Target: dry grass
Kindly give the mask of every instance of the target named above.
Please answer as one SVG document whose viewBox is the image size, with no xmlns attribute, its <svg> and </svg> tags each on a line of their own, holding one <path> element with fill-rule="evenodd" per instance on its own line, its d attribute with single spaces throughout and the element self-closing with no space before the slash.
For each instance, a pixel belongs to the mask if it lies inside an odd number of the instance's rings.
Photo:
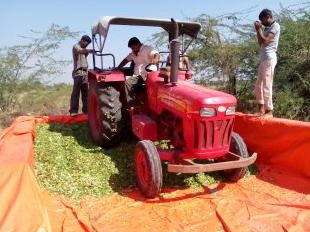
<svg viewBox="0 0 310 232">
<path fill-rule="evenodd" d="M 72 85 L 63 84 L 59 84 L 50 86 L 41 84 L 36 85 L 38 86 L 33 86 L 33 88 L 25 91 L 19 95 L 18 103 L 12 109 L 5 112 L 0 112 L 0 131 L 9 126 L 15 118 L 19 116 L 36 115 L 59 115 L 68 114 L 69 107 L 70 101 L 70 97 L 72 89 Z"/>
</svg>

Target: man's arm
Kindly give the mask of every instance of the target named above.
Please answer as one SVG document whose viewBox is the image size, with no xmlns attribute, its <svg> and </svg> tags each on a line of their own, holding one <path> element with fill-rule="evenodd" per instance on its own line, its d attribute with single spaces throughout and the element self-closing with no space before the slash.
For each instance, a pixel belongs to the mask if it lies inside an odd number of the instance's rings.
<svg viewBox="0 0 310 232">
<path fill-rule="evenodd" d="M 81 54 L 88 55 L 90 53 L 94 53 L 96 52 L 92 49 L 88 49 L 79 47 L 80 46 L 75 45 L 73 48 L 73 52 L 77 54 Z"/>
<path fill-rule="evenodd" d="M 270 32 L 267 36 L 267 37 L 264 36 L 262 30 L 263 29 L 257 31 L 257 37 L 260 45 L 264 44 L 267 45 L 269 44 L 272 39 L 273 39 L 275 35 L 274 34 Z"/>
<path fill-rule="evenodd" d="M 268 37 L 264 36 L 261 23 L 259 22 L 255 22 L 254 24 L 256 31 L 258 42 L 260 46 L 263 44 L 268 45 L 270 42 L 274 37 L 275 36 L 273 32 L 272 34 L 271 32 L 266 36 Z"/>
<path fill-rule="evenodd" d="M 129 59 L 128 61 L 126 57 L 124 60 L 123 58 L 123 61 L 114 69 L 118 70 L 122 70 L 120 69 L 125 66 L 129 61 Z"/>
<path fill-rule="evenodd" d="M 79 49 L 81 50 L 77 50 L 78 55 L 79 54 L 83 54 L 88 55 L 89 54 L 89 50 L 87 49 Z"/>
</svg>

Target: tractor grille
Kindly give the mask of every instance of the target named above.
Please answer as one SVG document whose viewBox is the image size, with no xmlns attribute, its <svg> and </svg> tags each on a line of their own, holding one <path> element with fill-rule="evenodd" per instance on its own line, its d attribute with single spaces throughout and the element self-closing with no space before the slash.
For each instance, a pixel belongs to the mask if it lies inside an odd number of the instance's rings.
<svg viewBox="0 0 310 232">
<path fill-rule="evenodd" d="M 230 136 L 231 136 L 234 119 L 224 119 L 226 120 L 210 121 L 201 121 L 195 120 L 194 123 L 194 148 L 197 149 L 210 149 L 218 147 L 228 146 L 230 141 Z"/>
</svg>

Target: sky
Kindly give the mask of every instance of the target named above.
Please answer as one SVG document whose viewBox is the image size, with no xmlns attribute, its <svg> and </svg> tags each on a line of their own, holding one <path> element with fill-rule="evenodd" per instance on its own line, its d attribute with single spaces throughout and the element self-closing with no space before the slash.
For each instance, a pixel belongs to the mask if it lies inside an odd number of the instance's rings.
<svg viewBox="0 0 310 232">
<path fill-rule="evenodd" d="M 8 46 L 25 44 L 27 41 L 19 36 L 32 36 L 30 30 L 39 31 L 46 31 L 52 24 L 56 24 L 62 27 L 68 26 L 71 31 L 77 31 L 81 32 L 80 36 L 87 34 L 90 36 L 91 27 L 103 16 L 118 16 L 135 17 L 158 18 L 184 20 L 204 14 L 215 16 L 242 11 L 253 7 L 248 19 L 250 23 L 257 20 L 257 16 L 263 8 L 268 8 L 276 12 L 280 11 L 281 5 L 285 7 L 306 2 L 305 0 L 262 0 L 258 1 L 244 0 L 162 0 L 151 1 L 131 0 L 91 0 L 87 1 L 75 0 L 8 0 L 2 0 L 0 4 L 0 18 L 1 46 Z M 159 32 L 158 29 L 138 28 L 124 28 L 124 26 L 111 27 L 108 37 L 105 51 L 115 54 L 116 60 L 116 66 L 130 51 L 127 46 L 127 42 L 131 37 L 136 36 L 143 42 L 146 42 L 154 33 Z M 56 53 L 56 58 L 67 60 L 72 60 L 72 47 L 78 40 L 67 39 Z M 65 75 L 53 77 L 53 82 L 56 83 L 62 82 L 67 83 L 71 83 L 72 79 L 71 75 L 72 65 L 64 68 Z M 93 63 L 89 56 L 88 61 L 91 69 Z"/>
</svg>

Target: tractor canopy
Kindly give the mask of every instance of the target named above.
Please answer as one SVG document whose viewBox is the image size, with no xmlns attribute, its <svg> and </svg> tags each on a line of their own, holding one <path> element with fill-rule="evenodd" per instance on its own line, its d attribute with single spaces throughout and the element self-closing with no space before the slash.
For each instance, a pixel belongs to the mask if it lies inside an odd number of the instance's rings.
<svg viewBox="0 0 310 232">
<path fill-rule="evenodd" d="M 134 18 L 124 17 L 108 16 L 100 18 L 99 22 L 92 27 L 92 36 L 95 37 L 99 33 L 103 38 L 103 42 L 100 49 L 102 51 L 108 32 L 110 25 L 124 25 L 139 26 L 160 27 L 167 31 L 170 35 L 174 33 L 175 27 L 170 19 L 165 19 L 143 18 Z M 200 24 L 195 22 L 177 21 L 178 27 L 178 36 L 182 35 L 184 34 L 194 38 L 198 33 L 201 27 Z"/>
</svg>

